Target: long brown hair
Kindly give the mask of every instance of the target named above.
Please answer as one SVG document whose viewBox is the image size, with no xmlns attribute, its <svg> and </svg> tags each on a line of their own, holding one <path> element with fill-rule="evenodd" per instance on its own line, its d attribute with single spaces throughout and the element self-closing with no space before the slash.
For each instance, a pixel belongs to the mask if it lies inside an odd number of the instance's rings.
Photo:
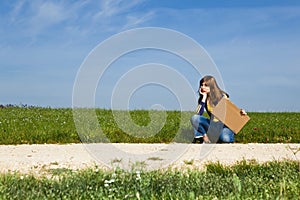
<svg viewBox="0 0 300 200">
<path fill-rule="evenodd" d="M 199 89 L 204 82 L 205 82 L 210 89 L 210 91 L 207 97 L 210 105 L 214 107 L 215 107 L 222 98 L 224 95 L 228 97 L 230 96 L 227 93 L 220 89 L 214 77 L 209 75 L 206 75 L 208 76 L 204 76 L 200 81 L 200 84 Z M 200 101 L 202 100 L 202 95 L 200 94 L 199 102 Z"/>
</svg>

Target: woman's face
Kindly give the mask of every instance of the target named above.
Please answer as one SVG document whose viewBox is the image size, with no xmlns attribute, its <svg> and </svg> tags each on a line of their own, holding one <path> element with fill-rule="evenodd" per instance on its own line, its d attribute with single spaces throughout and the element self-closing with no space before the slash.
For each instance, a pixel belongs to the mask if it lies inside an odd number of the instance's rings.
<svg viewBox="0 0 300 200">
<path fill-rule="evenodd" d="M 200 93 L 204 93 L 208 94 L 210 91 L 210 87 L 205 83 L 207 82 L 203 82 L 200 87 L 199 89 Z"/>
</svg>

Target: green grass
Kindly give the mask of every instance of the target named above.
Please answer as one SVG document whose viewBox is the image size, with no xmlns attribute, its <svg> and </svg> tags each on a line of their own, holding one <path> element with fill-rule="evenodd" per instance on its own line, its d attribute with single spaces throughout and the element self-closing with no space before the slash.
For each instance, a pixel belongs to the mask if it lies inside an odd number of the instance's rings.
<svg viewBox="0 0 300 200">
<path fill-rule="evenodd" d="M 243 161 L 233 166 L 224 166 L 219 163 L 212 163 L 207 165 L 205 171 L 193 170 L 168 170 L 146 171 L 140 170 L 124 171 L 120 169 L 112 171 L 105 171 L 97 169 L 89 169 L 78 171 L 73 171 L 69 169 L 52 169 L 48 171 L 48 177 L 41 176 L 37 177 L 29 174 L 14 174 L 10 173 L 0 174 L 0 199 L 297 199 L 300 195 L 300 173 L 299 162 L 293 161 L 271 162 L 263 164 L 259 164 L 254 161 L 250 162 Z M 116 111 L 120 121 L 127 131 L 123 131 L 116 122 L 112 110 L 96 109 L 97 121 L 101 126 L 101 130 L 91 122 L 84 112 L 80 117 L 85 127 L 81 131 L 87 131 L 79 137 L 75 126 L 72 109 L 68 108 L 62 109 L 32 107 L 8 107 L 0 109 L 0 144 L 27 144 L 58 143 L 103 142 L 157 143 L 166 142 L 191 142 L 193 138 L 193 132 L 189 119 L 194 112 L 169 111 L 165 112 L 140 110 L 130 111 L 129 115 L 134 124 L 144 128 L 137 128 L 126 120 L 126 111 Z M 257 142 L 262 143 L 300 143 L 300 113 L 248 113 L 251 119 L 236 137 L 236 142 L 241 143 Z M 147 127 L 151 122 L 155 125 L 163 123 L 161 130 L 157 131 L 155 126 Z M 185 161 L 186 165 L 191 165 L 193 161 Z M 160 157 L 152 157 L 151 160 L 158 160 Z"/>
<path fill-rule="evenodd" d="M 0 174 L 0 199 L 298 199 L 300 195 L 300 181 L 299 163 L 294 161 L 285 161 L 279 162 L 275 161 L 263 164 L 259 164 L 253 161 L 251 162 L 242 161 L 233 166 L 224 166 L 218 163 L 212 163 L 207 165 L 205 171 L 191 170 L 168 170 L 146 171 L 133 169 L 132 171 L 125 171 L 118 169 L 111 171 L 104 171 L 97 169 L 88 169 L 75 172 L 75 171 L 59 169 L 49 171 L 53 178 L 45 177 L 36 177 L 32 175 L 16 174 Z"/>
<path fill-rule="evenodd" d="M 0 144 L 17 144 L 50 143 L 67 143 L 80 142 L 75 127 L 73 120 L 72 110 L 70 109 L 37 108 L 37 107 L 32 108 L 12 107 L 0 109 Z"/>
<path fill-rule="evenodd" d="M 247 143 L 247 142 L 270 143 L 300 143 L 300 112 L 293 112 L 295 113 L 289 112 L 291 113 L 251 113 L 247 114 L 252 118 L 241 131 L 236 138 L 238 142 Z"/>
<path fill-rule="evenodd" d="M 28 107 L 6 107 L 0 109 L 0 144 L 32 144 L 55 143 L 78 143 L 82 141 L 87 142 L 95 142 L 138 143 L 154 143 L 185 142 L 190 143 L 193 138 L 193 131 L 189 120 L 194 112 L 165 111 L 157 111 L 139 110 L 129 111 L 129 115 L 132 122 L 125 118 L 127 111 L 116 111 L 119 121 L 118 125 L 114 116 L 112 110 L 96 109 L 97 120 L 101 127 L 101 129 L 90 122 L 88 117 L 83 114 L 80 116 L 84 123 L 85 127 L 79 130 L 80 138 L 74 122 L 73 113 L 72 108 L 62 108 L 58 109 L 50 108 Z M 248 113 L 251 119 L 236 137 L 236 143 L 300 143 L 300 113 L 254 113 Z M 161 129 L 157 130 L 157 126 L 162 124 Z M 125 132 L 119 125 L 121 124 L 126 130 Z"/>
</svg>

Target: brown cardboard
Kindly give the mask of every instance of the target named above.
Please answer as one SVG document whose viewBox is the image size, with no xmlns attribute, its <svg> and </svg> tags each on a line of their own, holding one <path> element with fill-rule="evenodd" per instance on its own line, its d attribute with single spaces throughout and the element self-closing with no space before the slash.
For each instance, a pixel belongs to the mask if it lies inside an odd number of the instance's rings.
<svg viewBox="0 0 300 200">
<path fill-rule="evenodd" d="M 237 134 L 249 120 L 251 118 L 247 115 L 242 115 L 241 113 L 241 109 L 239 108 L 228 99 L 226 98 L 222 98 L 215 108 L 212 110 L 212 114 L 222 122 L 234 132 Z"/>
</svg>

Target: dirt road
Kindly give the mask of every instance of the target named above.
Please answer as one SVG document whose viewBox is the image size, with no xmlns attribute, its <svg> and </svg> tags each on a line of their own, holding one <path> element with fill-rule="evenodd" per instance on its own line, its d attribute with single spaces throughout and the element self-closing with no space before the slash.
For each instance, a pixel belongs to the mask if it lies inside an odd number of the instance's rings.
<svg viewBox="0 0 300 200">
<path fill-rule="evenodd" d="M 110 169 L 117 166 L 126 169 L 130 169 L 134 166 L 142 166 L 147 169 L 158 169 L 170 167 L 175 168 L 197 168 L 202 169 L 207 162 L 219 162 L 227 165 L 234 164 L 238 161 L 245 160 L 255 160 L 261 163 L 274 160 L 300 160 L 300 144 L 181 144 L 177 143 L 167 144 L 99 144 L 68 144 L 64 145 L 54 144 L 30 145 L 0 145 L 0 173 L 10 172 L 33 173 L 37 174 L 50 169 L 65 168 L 76 170 L 88 167 L 96 167 L 106 169 Z"/>
</svg>

